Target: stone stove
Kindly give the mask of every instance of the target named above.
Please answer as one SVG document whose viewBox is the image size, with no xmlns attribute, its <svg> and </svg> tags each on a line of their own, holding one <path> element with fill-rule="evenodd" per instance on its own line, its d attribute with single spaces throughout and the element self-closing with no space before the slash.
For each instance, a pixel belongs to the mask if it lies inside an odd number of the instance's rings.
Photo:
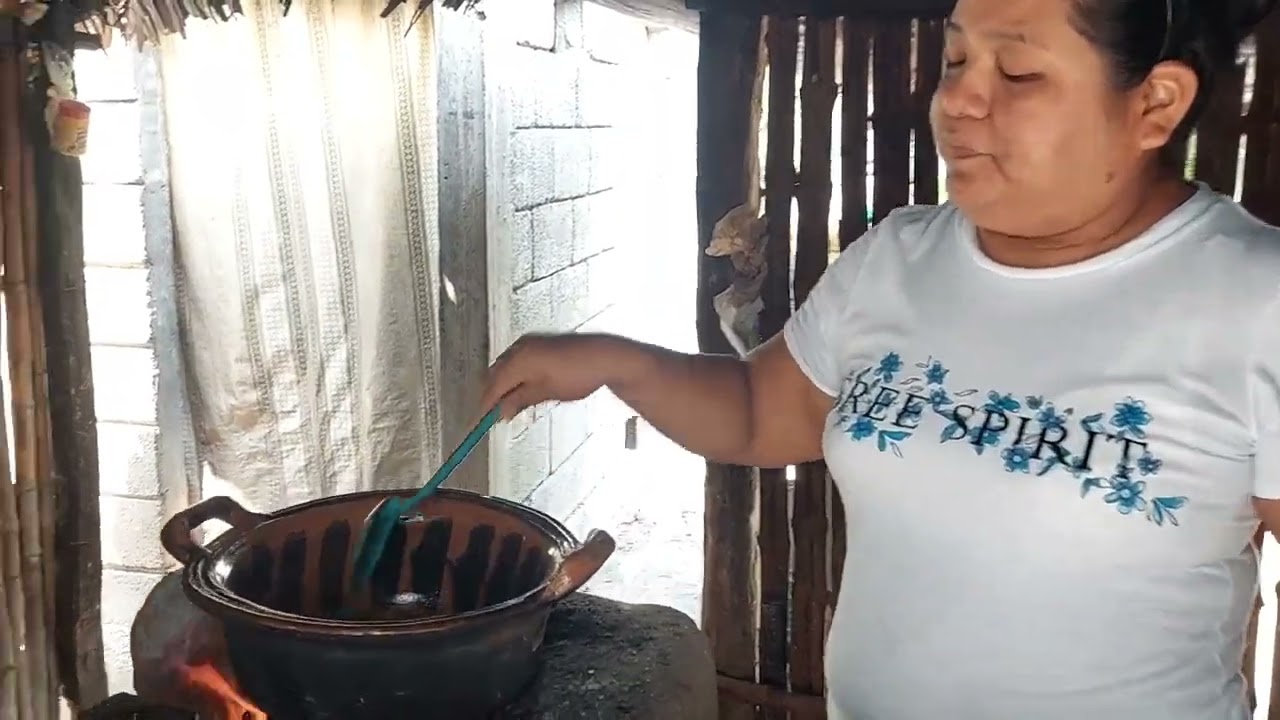
<svg viewBox="0 0 1280 720">
<path fill-rule="evenodd" d="M 579 592 L 555 607 L 548 621 L 539 675 L 515 703 L 488 720 L 710 720 L 717 717 L 716 675 L 708 643 L 691 619 L 674 609 L 652 605 L 630 605 Z M 252 698 L 238 699 L 225 656 L 226 648 L 217 621 L 191 604 L 183 593 L 179 571 L 161 580 L 134 621 L 132 640 L 136 695 L 119 695 L 79 715 L 86 720 L 259 720 L 267 717 L 252 706 Z M 312 718 L 270 718 L 274 720 L 308 720 Z M 226 680 L 226 688 L 218 689 L 219 680 Z"/>
</svg>

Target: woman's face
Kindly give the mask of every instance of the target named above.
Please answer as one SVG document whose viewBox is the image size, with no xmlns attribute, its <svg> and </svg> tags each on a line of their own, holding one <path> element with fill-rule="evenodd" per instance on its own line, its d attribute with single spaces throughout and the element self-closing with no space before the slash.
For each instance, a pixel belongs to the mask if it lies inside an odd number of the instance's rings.
<svg viewBox="0 0 1280 720">
<path fill-rule="evenodd" d="M 1071 24 L 1072 0 L 959 0 L 947 24 L 943 76 L 931 105 L 931 122 L 938 149 L 947 166 L 948 197 L 979 226 L 1005 234 L 1032 237 L 1052 235 L 1072 230 L 1102 211 L 1121 184 L 1135 180 L 1149 157 L 1141 143 L 1143 114 L 1134 94 L 1116 91 L 1103 56 Z"/>
</svg>

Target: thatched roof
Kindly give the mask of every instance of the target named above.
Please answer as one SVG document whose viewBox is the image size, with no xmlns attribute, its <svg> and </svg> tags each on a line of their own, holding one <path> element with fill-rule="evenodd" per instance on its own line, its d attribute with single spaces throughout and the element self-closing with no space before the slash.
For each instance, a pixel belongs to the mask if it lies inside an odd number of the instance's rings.
<svg viewBox="0 0 1280 720">
<path fill-rule="evenodd" d="M 76 27 L 74 40 L 77 45 L 107 45 L 117 36 L 139 46 L 157 42 L 162 36 L 172 34 L 185 35 L 186 22 L 191 19 L 226 21 L 243 12 L 240 0 L 18 0 L 12 13 L 31 22 L 39 17 L 35 24 L 38 35 L 63 35 L 49 26 Z M 381 14 L 384 18 L 403 4 L 416 5 L 414 20 L 433 4 L 433 0 L 389 0 Z M 474 10 L 481 0 L 437 0 L 447 9 Z M 279 0 L 286 14 L 291 8 L 292 0 Z"/>
</svg>

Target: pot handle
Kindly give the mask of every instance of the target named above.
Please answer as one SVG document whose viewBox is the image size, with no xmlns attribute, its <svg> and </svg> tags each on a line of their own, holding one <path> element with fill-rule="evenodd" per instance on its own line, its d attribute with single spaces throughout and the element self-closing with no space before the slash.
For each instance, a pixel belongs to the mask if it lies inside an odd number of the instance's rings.
<svg viewBox="0 0 1280 720">
<path fill-rule="evenodd" d="M 550 603 L 558 602 L 582 587 L 590 578 L 596 574 L 616 549 L 616 541 L 604 530 L 592 529 L 582 544 L 565 556 L 543 591 L 543 598 Z"/>
<path fill-rule="evenodd" d="M 162 528 L 160 535 L 162 545 L 168 553 L 186 567 L 198 558 L 208 556 L 206 549 L 195 542 L 192 536 L 193 531 L 210 520 L 218 520 L 228 523 L 234 529 L 245 529 L 262 523 L 269 516 L 248 511 L 230 497 L 216 496 L 204 500 L 175 514 Z"/>
</svg>

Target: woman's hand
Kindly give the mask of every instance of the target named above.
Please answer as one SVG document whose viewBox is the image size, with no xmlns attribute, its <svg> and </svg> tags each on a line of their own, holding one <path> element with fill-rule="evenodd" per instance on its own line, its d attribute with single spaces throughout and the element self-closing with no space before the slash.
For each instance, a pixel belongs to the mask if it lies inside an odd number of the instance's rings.
<svg viewBox="0 0 1280 720">
<path fill-rule="evenodd" d="M 482 398 L 482 407 L 487 410 L 500 403 L 503 419 L 511 419 L 525 409 L 549 401 L 574 401 L 584 399 L 605 385 L 621 377 L 625 363 L 617 345 L 624 340 L 603 335 L 585 334 L 534 334 L 522 337 L 501 355 L 490 369 L 488 383 Z"/>
</svg>

